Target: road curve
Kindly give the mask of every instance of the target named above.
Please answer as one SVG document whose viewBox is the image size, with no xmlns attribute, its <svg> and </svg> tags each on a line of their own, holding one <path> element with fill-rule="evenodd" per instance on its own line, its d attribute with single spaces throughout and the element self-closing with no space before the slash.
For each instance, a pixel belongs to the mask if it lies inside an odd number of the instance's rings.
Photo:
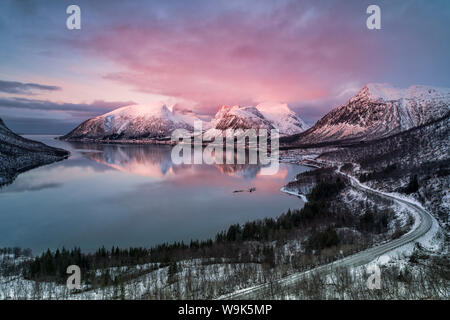
<svg viewBox="0 0 450 320">
<path fill-rule="evenodd" d="M 367 264 L 381 256 L 404 245 L 414 242 L 430 231 L 433 223 L 433 218 L 426 210 L 412 202 L 393 195 L 378 191 L 363 185 L 355 178 L 339 171 L 336 171 L 340 174 L 344 175 L 350 179 L 352 186 L 365 191 L 403 204 L 419 214 L 420 222 L 417 227 L 401 237 L 386 243 L 376 246 L 370 248 L 339 260 L 333 262 L 307 271 L 293 274 L 281 279 L 277 281 L 277 285 L 285 286 L 294 283 L 306 275 L 312 272 L 322 272 L 340 267 L 355 267 Z M 218 299 L 232 300 L 233 299 L 251 299 L 256 294 L 268 288 L 269 284 L 266 283 L 244 289 L 219 297 Z"/>
</svg>

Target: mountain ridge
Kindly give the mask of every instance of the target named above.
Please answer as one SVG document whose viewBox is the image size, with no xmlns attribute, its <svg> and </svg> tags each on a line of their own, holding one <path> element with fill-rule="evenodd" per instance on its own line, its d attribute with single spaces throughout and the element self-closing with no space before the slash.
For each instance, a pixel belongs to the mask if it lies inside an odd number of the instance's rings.
<svg viewBox="0 0 450 320">
<path fill-rule="evenodd" d="M 123 107 L 85 121 L 69 133 L 61 137 L 62 140 L 121 140 L 144 139 L 167 140 L 175 129 L 183 129 L 193 132 L 195 121 L 201 121 L 206 139 L 213 138 L 228 129 L 279 129 L 281 136 L 306 130 L 307 126 L 302 119 L 295 114 L 286 104 L 277 104 L 267 103 L 254 106 L 221 106 L 210 122 L 204 121 L 191 110 L 184 109 L 176 105 L 170 110 L 165 103 L 155 103 L 150 105 L 136 105 Z"/>
<path fill-rule="evenodd" d="M 297 135 L 290 137 L 284 141 L 296 144 L 305 144 L 349 140 L 357 140 L 366 141 L 392 135 L 435 120 L 447 114 L 450 109 L 450 89 L 414 85 L 406 89 L 399 89 L 383 84 L 367 84 L 357 94 L 342 105 L 330 111 L 311 128 Z"/>
<path fill-rule="evenodd" d="M 86 120 L 73 130 L 60 138 L 64 140 L 77 139 L 100 139 L 111 140 L 141 138 L 162 138 L 168 136 L 174 129 L 180 129 L 193 130 L 193 121 L 202 121 L 193 114 L 178 110 L 171 111 L 166 104 L 160 103 L 155 103 L 149 107 L 146 105 L 135 105 L 119 108 L 97 117 Z"/>
<path fill-rule="evenodd" d="M 37 141 L 30 140 L 16 134 L 8 128 L 1 118 L 0 121 L 0 185 L 6 184 L 12 182 L 16 176 L 20 173 L 36 167 L 65 159 L 69 156 L 69 152 L 61 149 L 51 147 Z"/>
</svg>

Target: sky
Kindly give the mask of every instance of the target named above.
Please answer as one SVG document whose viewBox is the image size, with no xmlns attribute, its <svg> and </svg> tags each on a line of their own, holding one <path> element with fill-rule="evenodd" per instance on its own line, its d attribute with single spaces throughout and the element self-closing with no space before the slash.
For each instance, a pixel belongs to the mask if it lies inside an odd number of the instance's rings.
<svg viewBox="0 0 450 320">
<path fill-rule="evenodd" d="M 116 108 L 136 103 L 147 104 L 160 100 L 170 105 L 178 104 L 199 113 L 212 116 L 220 105 L 251 105 L 266 101 L 285 102 L 311 125 L 330 110 L 344 103 L 367 83 L 380 82 L 403 88 L 416 84 L 450 88 L 450 0 L 421 1 L 415 0 L 380 1 L 374 0 L 335 1 L 311 0 L 183 0 L 98 1 L 64 0 L 1 0 L 0 8 L 0 116 L 12 130 L 25 134 L 64 134 L 86 119 L 108 112 Z M 73 3 L 81 8 L 81 30 L 68 30 L 66 26 L 66 8 Z M 381 30 L 370 30 L 366 27 L 367 7 L 376 3 L 381 9 Z"/>
</svg>

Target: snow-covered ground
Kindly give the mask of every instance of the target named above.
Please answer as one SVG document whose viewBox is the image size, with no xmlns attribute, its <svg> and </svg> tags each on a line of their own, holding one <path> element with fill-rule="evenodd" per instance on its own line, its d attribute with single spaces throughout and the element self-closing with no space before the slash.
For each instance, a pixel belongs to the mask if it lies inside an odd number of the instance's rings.
<svg viewBox="0 0 450 320">
<path fill-rule="evenodd" d="M 446 115 L 450 110 L 450 89 L 415 85 L 405 89 L 396 88 L 387 84 L 370 83 L 366 85 L 353 97 L 343 105 L 332 110 L 315 124 L 308 133 L 300 138 L 300 143 L 316 143 L 326 141 L 336 141 L 344 139 L 360 139 L 364 141 L 389 136 L 436 120 Z"/>
<path fill-rule="evenodd" d="M 336 268 L 350 268 L 350 270 L 356 269 L 361 272 L 361 268 L 373 265 L 385 265 L 394 260 L 399 261 L 412 254 L 417 242 L 424 248 L 437 254 L 442 252 L 445 245 L 443 235 L 438 223 L 434 217 L 424 209 L 422 205 L 412 198 L 402 195 L 383 192 L 375 190 L 363 184 L 350 175 L 342 172 L 338 169 L 338 173 L 347 176 L 355 187 L 376 194 L 380 195 L 388 199 L 394 200 L 396 206 L 401 220 L 407 219 L 408 214 L 414 216 L 414 222 L 409 232 L 394 240 L 381 243 L 374 247 L 334 262 L 328 265 L 324 265 L 308 271 L 290 275 L 282 279 L 276 281 L 279 286 L 293 286 L 301 280 L 315 272 L 322 272 L 330 274 L 331 271 Z M 258 285 L 238 290 L 230 294 L 222 296 L 223 299 L 234 299 L 254 297 L 267 290 L 267 283 Z M 402 217 L 403 212 L 409 212 Z"/>
<path fill-rule="evenodd" d="M 307 201 L 307 199 L 305 195 L 298 192 L 298 190 L 289 190 L 285 187 L 283 187 L 279 190 L 282 192 L 292 195 L 300 197 L 302 200 L 302 201 L 306 203 Z"/>
<path fill-rule="evenodd" d="M 392 199 L 401 200 L 395 202 L 399 212 L 406 211 L 414 217 L 414 223 L 409 232 L 403 236 L 408 236 L 418 229 L 424 222 L 425 217 L 431 221 L 429 229 L 419 237 L 401 246 L 399 246 L 374 259 L 373 263 L 387 263 L 390 259 L 410 255 L 413 251 L 417 242 L 423 247 L 430 251 L 438 252 L 441 251 L 444 245 L 444 236 L 443 231 L 440 227 L 438 221 L 429 213 L 425 209 L 420 202 L 413 198 L 402 194 L 385 192 L 373 189 L 367 186 L 348 174 L 340 172 L 338 172 L 350 178 L 352 182 L 364 189 L 379 193 Z"/>
</svg>

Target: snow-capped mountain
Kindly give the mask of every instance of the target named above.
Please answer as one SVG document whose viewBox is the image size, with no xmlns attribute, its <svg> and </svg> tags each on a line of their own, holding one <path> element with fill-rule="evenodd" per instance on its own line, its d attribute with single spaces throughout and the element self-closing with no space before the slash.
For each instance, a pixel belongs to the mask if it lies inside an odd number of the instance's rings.
<svg viewBox="0 0 450 320">
<path fill-rule="evenodd" d="M 206 130 L 210 128 L 210 124 L 209 122 L 202 119 L 195 113 L 191 110 L 182 107 L 182 106 L 175 104 L 172 108 L 172 113 L 177 116 L 175 117 L 180 120 L 181 120 L 189 125 L 189 126 L 194 127 L 194 122 L 199 121 L 203 122 L 202 123 L 202 130 Z"/>
<path fill-rule="evenodd" d="M 218 135 L 223 134 L 226 129 L 240 129 L 244 130 L 249 129 L 278 129 L 281 136 L 289 135 L 301 132 L 309 128 L 286 104 L 274 103 L 263 103 L 256 106 L 232 106 L 234 107 L 224 106 L 220 107 L 214 118 L 210 122 L 211 128 L 205 132 L 204 139 L 209 140 Z"/>
<path fill-rule="evenodd" d="M 308 129 L 309 127 L 295 112 L 290 109 L 286 103 L 276 103 L 267 102 L 256 105 L 256 108 L 265 118 L 271 122 L 274 127 L 278 129 L 281 135 L 290 135 L 299 133 L 304 131 Z"/>
<path fill-rule="evenodd" d="M 70 154 L 66 151 L 61 149 L 50 147 L 40 142 L 30 140 L 17 135 L 8 128 L 0 118 L 0 185 L 11 182 L 18 173 L 22 172 L 35 167 L 46 164 L 66 158 Z"/>
<path fill-rule="evenodd" d="M 60 138 L 66 140 L 81 140 L 85 139 L 104 140 L 149 139 L 168 138 L 175 129 L 181 128 L 193 132 L 195 121 L 201 121 L 205 140 L 212 140 L 216 136 L 221 134 L 227 129 L 278 129 L 281 135 L 290 135 L 304 131 L 308 127 L 286 104 L 274 103 L 263 103 L 256 106 L 221 106 L 212 121 L 203 121 L 197 114 L 178 105 L 173 106 L 171 111 L 164 103 L 157 103 L 150 105 L 136 105 L 123 107 L 103 115 L 85 121 L 71 132 Z"/>
<path fill-rule="evenodd" d="M 406 89 L 400 89 L 384 84 L 368 84 L 360 90 L 358 94 L 343 105 L 331 111 L 321 119 L 310 129 L 298 135 L 297 143 L 310 143 L 348 139 L 370 140 L 391 135 L 424 124 L 442 117 L 450 111 L 450 89 L 414 85 Z"/>
<path fill-rule="evenodd" d="M 65 140 L 92 139 L 109 140 L 149 138 L 168 138 L 174 130 L 180 128 L 192 131 L 194 121 L 202 121 L 192 112 L 176 107 L 171 111 L 164 103 L 155 103 L 148 105 L 135 105 L 123 107 L 84 122 L 68 134 L 61 138 Z"/>
<path fill-rule="evenodd" d="M 235 130 L 239 129 L 243 130 L 250 129 L 268 129 L 266 130 L 274 129 L 273 125 L 259 112 L 259 110 L 252 106 L 241 107 L 237 105 L 232 107 L 226 106 L 221 106 L 215 116 L 210 123 L 211 128 L 204 133 L 204 140 L 211 140 L 215 137 L 224 133 L 227 129 L 231 129 Z"/>
</svg>

